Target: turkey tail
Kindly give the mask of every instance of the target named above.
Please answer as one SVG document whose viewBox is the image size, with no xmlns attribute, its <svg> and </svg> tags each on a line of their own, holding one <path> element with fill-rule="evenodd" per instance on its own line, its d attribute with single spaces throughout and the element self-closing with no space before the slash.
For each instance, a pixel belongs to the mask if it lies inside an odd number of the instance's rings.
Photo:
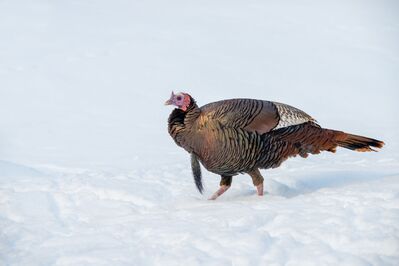
<svg viewBox="0 0 399 266">
<path fill-rule="evenodd" d="M 198 191 L 202 194 L 203 190 L 202 179 L 201 168 L 197 157 L 193 152 L 191 155 L 191 163 L 192 171 L 196 187 L 197 187 Z"/>
<path fill-rule="evenodd" d="M 361 152 L 378 151 L 372 148 L 382 148 L 385 143 L 381 141 L 374 139 L 356 135 L 345 133 L 344 132 L 344 136 L 338 140 L 337 139 L 337 144 L 342 147 L 352 150 L 360 152 Z"/>
</svg>

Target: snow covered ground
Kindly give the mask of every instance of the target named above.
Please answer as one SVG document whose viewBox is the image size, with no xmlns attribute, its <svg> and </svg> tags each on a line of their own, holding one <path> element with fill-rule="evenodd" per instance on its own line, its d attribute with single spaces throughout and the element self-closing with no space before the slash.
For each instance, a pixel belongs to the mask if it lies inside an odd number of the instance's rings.
<svg viewBox="0 0 399 266">
<path fill-rule="evenodd" d="M 244 0 L 224 1 L 129 1 L 123 0 L 101 1 L 20 1 L 2 0 L 0 4 L 0 265 L 370 265 L 399 265 L 399 126 L 397 100 L 399 96 L 399 3 L 395 1 L 278 1 Z M 322 126 L 381 139 L 387 144 L 379 153 L 356 153 L 339 149 L 338 153 L 291 159 L 277 169 L 263 171 L 267 194 L 261 198 L 257 196 L 248 176 L 235 176 L 232 189 L 215 202 L 206 199 L 216 189 L 220 178 L 203 170 L 206 193 L 199 195 L 192 181 L 188 154 L 177 147 L 167 133 L 166 121 L 171 109 L 162 105 L 172 90 L 190 92 L 200 105 L 225 98 L 246 97 L 279 101 L 301 108 L 316 118 Z"/>
</svg>

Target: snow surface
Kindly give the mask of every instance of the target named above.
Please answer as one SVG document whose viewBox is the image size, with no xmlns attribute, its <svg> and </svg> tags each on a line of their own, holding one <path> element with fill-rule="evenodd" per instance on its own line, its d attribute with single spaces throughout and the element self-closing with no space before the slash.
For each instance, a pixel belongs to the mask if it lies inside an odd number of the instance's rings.
<svg viewBox="0 0 399 266">
<path fill-rule="evenodd" d="M 33 1 L 2 0 L 0 4 L 0 265 L 370 265 L 399 265 L 399 128 L 397 100 L 399 96 L 399 1 L 263 1 L 259 0 L 209 1 L 129 1 L 125 0 Z M 218 188 L 219 177 L 204 170 L 205 195 L 198 194 L 192 180 L 188 153 L 176 146 L 167 133 L 166 121 L 171 109 L 162 105 L 172 90 L 190 92 L 200 105 L 225 98 L 246 97 L 284 102 L 302 109 L 317 119 L 322 126 L 385 140 L 386 145 L 379 153 L 356 153 L 346 150 L 290 160 L 277 169 L 263 171 L 267 194 L 261 198 L 257 197 L 248 175 L 234 177 L 232 189 L 216 201 L 208 201 L 207 197 Z"/>
</svg>

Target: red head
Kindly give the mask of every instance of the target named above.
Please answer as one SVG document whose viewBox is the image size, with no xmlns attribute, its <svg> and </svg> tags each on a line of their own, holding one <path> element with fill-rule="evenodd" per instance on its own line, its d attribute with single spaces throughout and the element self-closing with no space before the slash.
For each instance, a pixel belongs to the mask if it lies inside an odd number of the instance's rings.
<svg viewBox="0 0 399 266">
<path fill-rule="evenodd" d="M 181 93 L 174 94 L 173 90 L 170 99 L 165 102 L 165 105 L 174 105 L 183 111 L 186 111 L 189 106 L 190 106 L 191 102 L 191 98 L 189 94 L 180 92 Z"/>
</svg>

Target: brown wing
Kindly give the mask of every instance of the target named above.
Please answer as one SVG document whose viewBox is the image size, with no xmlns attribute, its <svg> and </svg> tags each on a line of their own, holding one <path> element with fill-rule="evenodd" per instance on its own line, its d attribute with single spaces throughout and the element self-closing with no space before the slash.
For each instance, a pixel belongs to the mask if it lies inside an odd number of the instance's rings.
<svg viewBox="0 0 399 266">
<path fill-rule="evenodd" d="M 250 132 L 256 132 L 260 134 L 268 132 L 277 126 L 279 122 L 279 116 L 277 108 L 272 102 L 252 99 L 230 99 L 232 100 L 227 100 L 211 103 L 201 107 L 201 117 L 198 119 L 200 128 L 207 125 L 209 123 L 218 123 L 226 127 L 239 128 L 244 129 Z"/>
<path fill-rule="evenodd" d="M 200 127 L 204 126 L 210 122 L 217 122 L 224 126 L 244 129 L 250 132 L 256 132 L 260 134 L 266 133 L 272 130 L 308 122 L 316 122 L 313 118 L 304 112 L 294 107 L 288 105 L 275 102 L 251 99 L 232 99 L 211 103 L 201 107 L 201 115 L 198 121 Z"/>
</svg>

